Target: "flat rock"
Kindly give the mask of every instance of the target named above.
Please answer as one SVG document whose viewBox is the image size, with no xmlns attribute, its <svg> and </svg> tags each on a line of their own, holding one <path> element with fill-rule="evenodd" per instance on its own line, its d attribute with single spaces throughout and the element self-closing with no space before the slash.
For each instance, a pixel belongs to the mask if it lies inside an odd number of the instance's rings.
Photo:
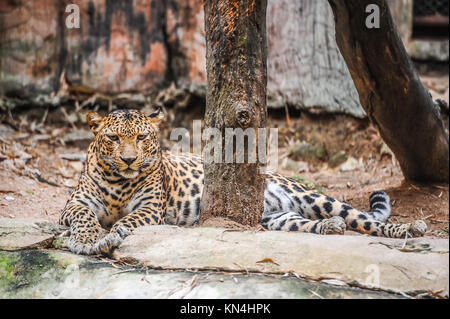
<svg viewBox="0 0 450 319">
<path fill-rule="evenodd" d="M 67 228 L 44 220 L 28 219 L 0 219 L 0 297 L 5 298 L 347 298 L 398 298 L 422 295 L 448 297 L 448 240 L 427 238 L 400 240 L 361 236 L 323 236 L 311 234 L 264 231 L 238 231 L 208 227 L 184 228 L 173 226 L 149 226 L 140 228 L 127 238 L 114 254 L 121 262 L 113 266 L 111 260 L 76 255 L 59 249 L 65 249 L 65 239 L 57 236 Z M 125 262 L 134 266 L 123 266 Z"/>
<path fill-rule="evenodd" d="M 348 287 L 342 287 L 321 283 L 309 282 L 293 277 L 272 276 L 261 274 L 251 274 L 208 272 L 149 270 L 143 270 L 127 266 L 113 266 L 107 262 L 103 262 L 91 257 L 80 256 L 65 252 L 54 250 L 23 250 L 12 252 L 0 251 L 0 298 L 141 298 L 212 298 L 216 299 L 237 298 L 317 298 L 397 298 L 402 297 L 397 295 Z"/>
<path fill-rule="evenodd" d="M 405 240 L 364 236 L 330 235 L 326 236 L 303 233 L 268 231 L 249 231 L 239 232 L 216 228 L 186 228 L 164 225 L 138 228 L 132 235 L 126 238 L 116 253 L 116 257 L 137 261 L 141 264 L 153 268 L 180 270 L 185 269 L 235 271 L 250 273 L 283 274 L 288 273 L 315 280 L 332 279 L 346 284 L 372 288 L 379 288 L 389 291 L 413 292 L 424 291 L 440 292 L 441 295 L 448 296 L 449 282 L 449 241 L 445 239 L 422 238 Z"/>
<path fill-rule="evenodd" d="M 45 220 L 33 219 L 4 219 L 0 219 L 0 250 L 7 250 L 12 251 L 17 250 L 37 248 L 45 248 L 51 246 L 53 241 L 57 235 L 63 232 L 67 228 L 60 225 L 55 224 Z"/>
</svg>

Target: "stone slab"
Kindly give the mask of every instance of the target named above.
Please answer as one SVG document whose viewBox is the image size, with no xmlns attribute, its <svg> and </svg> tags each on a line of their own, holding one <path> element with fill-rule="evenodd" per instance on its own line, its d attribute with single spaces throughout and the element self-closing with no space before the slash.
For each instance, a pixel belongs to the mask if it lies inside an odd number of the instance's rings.
<svg viewBox="0 0 450 319">
<path fill-rule="evenodd" d="M 66 230 L 66 227 L 49 222 L 49 221 L 37 219 L 0 219 L 0 250 L 7 250 L 11 251 L 16 250 L 38 248 L 45 248 L 51 246 L 55 237 Z"/>
<path fill-rule="evenodd" d="M 292 299 L 309 298 L 402 298 L 397 295 L 347 287 L 338 287 L 326 284 L 308 282 L 292 277 L 271 276 L 258 274 L 249 275 L 212 272 L 167 271 L 161 270 L 141 270 L 131 267 L 124 267 L 114 266 L 90 257 L 76 255 L 66 252 L 51 250 L 23 250 L 14 252 L 0 251 L 0 298 L 47 298 L 51 299 L 70 298 L 84 299 L 89 298 L 124 298 L 193 299 L 202 298 L 223 299 L 236 298 L 240 299 L 255 298 L 261 299 L 272 298 Z"/>
<path fill-rule="evenodd" d="M 113 266 L 101 259 L 77 255 L 54 248 L 64 248 L 64 238 L 56 238 L 65 228 L 44 220 L 26 219 L 0 219 L 0 298 L 251 298 L 394 298 L 422 295 L 448 297 L 448 258 L 449 242 L 445 239 L 424 238 L 401 240 L 362 236 L 323 236 L 311 234 L 262 231 L 236 231 L 209 227 L 185 228 L 173 226 L 149 226 L 140 228 L 127 238 L 115 253 L 115 258 L 121 258 L 120 262 L 132 262 L 134 267 Z"/>
<path fill-rule="evenodd" d="M 164 269 L 187 269 L 232 271 L 280 274 L 288 273 L 315 280 L 335 279 L 348 284 L 366 287 L 374 287 L 388 290 L 408 292 L 427 291 L 439 292 L 448 297 L 449 281 L 449 241 L 445 239 L 422 238 L 405 240 L 373 237 L 358 235 L 354 236 L 338 235 L 325 236 L 303 233 L 268 231 L 255 232 L 251 231 L 239 232 L 216 228 L 185 228 L 165 225 L 141 227 L 124 241 L 116 253 L 117 258 L 135 260 L 146 266 Z"/>
</svg>

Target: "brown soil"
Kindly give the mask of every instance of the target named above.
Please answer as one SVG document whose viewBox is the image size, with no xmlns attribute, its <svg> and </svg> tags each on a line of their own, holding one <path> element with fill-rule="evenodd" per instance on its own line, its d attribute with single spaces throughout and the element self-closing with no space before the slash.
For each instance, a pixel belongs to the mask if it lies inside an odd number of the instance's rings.
<svg viewBox="0 0 450 319">
<path fill-rule="evenodd" d="M 290 176 L 299 176 L 311 184 L 309 186 L 347 203 L 356 208 L 363 210 L 369 209 L 369 197 L 372 192 L 378 190 L 385 190 L 391 198 L 392 211 L 389 222 L 396 223 L 407 223 L 417 219 L 423 219 L 428 225 L 427 236 L 441 237 L 448 238 L 449 234 L 449 185 L 419 185 L 405 182 L 398 163 L 391 154 L 380 154 L 384 143 L 378 133 L 372 125 L 363 121 L 340 116 L 317 120 L 310 116 L 303 116 L 302 118 L 293 120 L 293 127 L 301 125 L 304 131 L 310 131 L 303 139 L 309 141 L 312 137 L 324 145 L 325 149 L 334 152 L 338 150 L 344 150 L 347 156 L 362 160 L 362 165 L 350 171 L 342 171 L 340 166 L 332 168 L 327 164 L 328 156 L 323 160 L 309 161 L 307 170 L 297 174 L 283 167 L 278 168 L 280 172 Z M 341 132 L 341 134 L 319 134 L 328 128 L 329 132 Z M 297 131 L 296 127 L 293 131 Z"/>
</svg>

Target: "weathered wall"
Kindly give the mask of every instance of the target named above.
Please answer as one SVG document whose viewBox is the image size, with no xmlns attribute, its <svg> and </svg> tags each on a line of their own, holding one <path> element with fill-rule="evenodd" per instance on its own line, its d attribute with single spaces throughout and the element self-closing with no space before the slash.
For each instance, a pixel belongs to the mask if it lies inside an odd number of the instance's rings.
<svg viewBox="0 0 450 319">
<path fill-rule="evenodd" d="M 168 56 L 164 37 L 165 19 L 165 3 L 157 0 L 126 0 L 120 1 L 110 0 L 72 1 L 45 0 L 41 1 L 0 1 L 0 94 L 27 96 L 30 94 L 55 92 L 58 88 L 60 76 L 64 71 L 68 83 L 73 86 L 80 85 L 98 91 L 111 94 L 127 91 L 146 90 L 164 82 L 166 78 Z M 68 29 L 65 25 L 65 6 L 70 3 L 78 4 L 80 9 L 81 28 Z"/>
<path fill-rule="evenodd" d="M 364 116 L 364 112 L 360 106 L 358 96 L 349 72 L 336 44 L 335 37 L 334 22 L 332 12 L 326 0 L 313 1 L 307 0 L 279 0 L 270 2 L 267 14 L 269 39 L 268 72 L 268 89 L 270 95 L 280 102 L 286 102 L 293 105 L 306 108 L 324 108 L 329 111 L 344 112 L 359 116 Z"/>
<path fill-rule="evenodd" d="M 388 4 L 390 8 L 393 19 L 397 28 L 397 30 L 406 48 L 412 36 L 413 20 L 413 0 L 387 0 Z"/>
<path fill-rule="evenodd" d="M 0 1 L 0 94 L 7 92 L 25 97 L 39 93 L 50 93 L 55 89 L 61 66 L 61 29 L 59 25 L 59 20 L 62 16 L 62 9 L 55 0 L 43 0 L 38 2 L 24 1 L 13 2 L 9 1 Z"/>
<path fill-rule="evenodd" d="M 191 85 L 206 85 L 206 67 L 205 54 L 206 50 L 204 21 L 203 0 L 168 0 L 166 12 L 166 29 L 168 50 L 170 51 L 170 69 L 173 81 L 180 87 L 187 87 Z"/>
<path fill-rule="evenodd" d="M 133 90 L 144 90 L 162 82 L 165 76 L 167 61 L 167 53 L 164 42 L 163 28 L 164 24 L 164 7 L 161 1 L 155 0 L 125 0 L 119 1 L 109 0 L 101 1 L 73 1 L 80 4 L 81 22 L 81 29 L 70 29 L 63 27 L 66 53 L 64 67 L 67 79 L 72 84 L 80 84 L 103 92 L 112 93 Z"/>
<path fill-rule="evenodd" d="M 102 93 L 113 94 L 124 92 L 148 92 L 175 83 L 177 87 L 192 90 L 206 85 L 204 12 L 202 0 L 118 0 L 42 0 L 38 1 L 0 1 L 0 95 L 27 97 L 42 93 L 49 94 L 58 90 L 63 71 L 69 85 L 85 87 Z M 268 79 L 269 107 L 281 107 L 287 104 L 296 107 L 347 113 L 360 117 L 365 115 L 346 66 L 335 43 L 334 26 L 331 10 L 326 0 L 271 0 L 268 5 L 267 18 L 268 42 Z M 65 6 L 70 3 L 79 4 L 82 24 L 80 29 L 69 29 L 65 27 Z"/>
</svg>

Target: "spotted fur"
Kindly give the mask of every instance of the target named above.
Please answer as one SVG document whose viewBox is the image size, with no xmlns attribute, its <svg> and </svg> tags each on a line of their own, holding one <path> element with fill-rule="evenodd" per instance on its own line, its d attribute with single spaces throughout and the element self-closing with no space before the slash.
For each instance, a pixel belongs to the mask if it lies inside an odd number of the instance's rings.
<svg viewBox="0 0 450 319">
<path fill-rule="evenodd" d="M 87 119 L 95 135 L 95 139 L 88 148 L 87 160 L 78 185 L 71 195 L 60 217 L 60 223 L 70 227 L 69 249 L 78 254 L 107 254 L 135 229 L 140 226 L 149 225 L 170 224 L 184 226 L 192 226 L 198 222 L 200 202 L 204 184 L 203 165 L 201 158 L 190 154 L 177 156 L 162 152 L 160 147 L 157 126 L 163 115 L 159 111 L 147 116 L 135 110 L 120 110 L 103 117 L 96 113 L 88 113 Z M 264 207 L 261 218 L 261 225 L 269 230 L 295 231 L 322 234 L 342 234 L 346 228 L 370 235 L 400 238 L 409 233 L 412 236 L 422 236 L 426 230 L 426 224 L 422 221 L 405 224 L 386 224 L 391 209 L 388 195 L 382 191 L 374 192 L 370 198 L 370 211 L 364 212 L 353 208 L 332 198 L 312 191 L 296 180 L 274 173 L 266 173 L 266 181 Z"/>
</svg>

